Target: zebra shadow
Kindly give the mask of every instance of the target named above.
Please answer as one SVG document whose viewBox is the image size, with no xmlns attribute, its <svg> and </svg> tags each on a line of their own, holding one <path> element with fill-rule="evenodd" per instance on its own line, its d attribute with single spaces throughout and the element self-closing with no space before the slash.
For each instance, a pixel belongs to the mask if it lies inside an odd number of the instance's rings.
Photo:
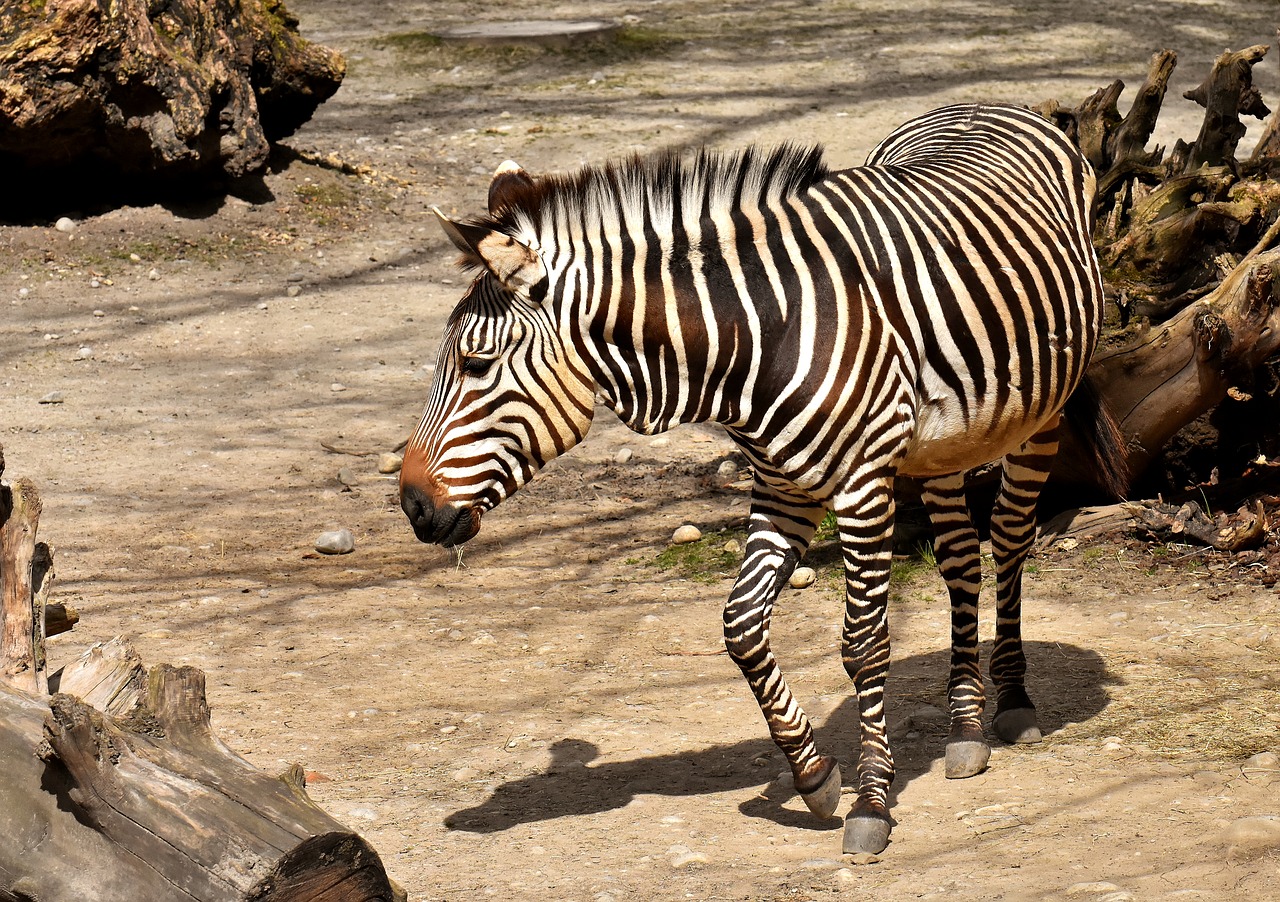
<svg viewBox="0 0 1280 902">
<path fill-rule="evenodd" d="M 497 833 L 523 824 L 620 809 L 641 795 L 692 796 L 760 787 L 763 792 L 738 805 L 743 814 L 795 828 L 840 829 L 839 816 L 820 824 L 801 806 L 782 806 L 793 795 L 789 775 L 774 779 L 787 765 L 768 736 L 761 718 L 760 738 L 728 744 L 709 744 L 701 750 L 598 763 L 599 747 L 585 739 L 563 739 L 550 746 L 551 762 L 544 771 L 502 783 L 481 804 L 449 814 L 444 822 L 448 828 L 475 833 Z M 1048 736 L 1070 722 L 1085 722 L 1106 708 L 1110 688 L 1123 682 L 1108 671 L 1101 657 L 1092 650 L 1062 643 L 1028 642 L 1025 648 L 1029 662 L 1028 688 L 1036 702 L 1042 731 Z M 949 649 L 894 661 L 886 697 L 890 723 L 928 704 L 944 708 Z M 892 739 L 897 771 L 893 794 L 932 767 L 943 756 L 947 725 L 944 720 L 913 725 L 906 735 Z M 853 781 L 858 728 L 856 701 L 851 695 L 816 728 L 819 749 L 840 759 L 847 786 Z"/>
</svg>

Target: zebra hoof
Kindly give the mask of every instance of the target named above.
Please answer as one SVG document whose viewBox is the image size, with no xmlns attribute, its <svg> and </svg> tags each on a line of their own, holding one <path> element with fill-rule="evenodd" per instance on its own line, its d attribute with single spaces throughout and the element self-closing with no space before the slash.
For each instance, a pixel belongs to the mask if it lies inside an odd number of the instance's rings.
<svg viewBox="0 0 1280 902">
<path fill-rule="evenodd" d="M 986 769 L 991 753 L 990 747 L 985 741 L 963 740 L 948 743 L 946 747 L 945 760 L 945 775 L 947 779 L 960 779 L 975 776 Z"/>
<path fill-rule="evenodd" d="M 842 782 L 841 773 L 838 763 L 831 759 L 831 771 L 816 790 L 806 793 L 800 793 L 801 797 L 811 812 L 816 816 L 822 819 L 828 819 L 835 814 L 840 802 Z"/>
<path fill-rule="evenodd" d="M 870 853 L 879 854 L 888 846 L 891 827 L 887 817 L 864 814 L 850 814 L 845 821 L 842 850 L 844 854 Z"/>
<path fill-rule="evenodd" d="M 1042 741 L 1042 734 L 1037 726 L 1035 708 L 1017 708 L 1000 712 L 994 717 L 993 726 L 996 734 L 1002 741 L 1012 744 L 1021 744 L 1036 743 Z"/>
</svg>

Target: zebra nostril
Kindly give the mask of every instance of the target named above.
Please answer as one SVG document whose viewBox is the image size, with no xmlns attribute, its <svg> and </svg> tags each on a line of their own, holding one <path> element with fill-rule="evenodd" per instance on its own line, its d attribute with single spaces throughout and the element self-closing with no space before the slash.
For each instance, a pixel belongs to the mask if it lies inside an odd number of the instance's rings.
<svg viewBox="0 0 1280 902">
<path fill-rule="evenodd" d="M 426 543 L 433 543 L 432 533 L 435 514 L 435 507 L 429 495 L 417 486 L 410 485 L 403 488 L 401 495 L 401 508 L 409 520 L 419 540 Z"/>
</svg>

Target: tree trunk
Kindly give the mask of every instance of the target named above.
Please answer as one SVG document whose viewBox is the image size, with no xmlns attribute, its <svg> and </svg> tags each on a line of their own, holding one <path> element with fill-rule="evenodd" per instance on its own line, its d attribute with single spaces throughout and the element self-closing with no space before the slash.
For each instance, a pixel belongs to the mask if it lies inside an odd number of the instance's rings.
<svg viewBox="0 0 1280 902">
<path fill-rule="evenodd" d="M 124 716 L 105 715 L 76 696 L 60 692 L 46 701 L 0 686 L 0 758 L 8 769 L 0 793 L 0 899 L 6 890 L 18 899 L 251 901 L 256 902 L 345 902 L 404 899 L 387 878 L 377 854 L 363 840 L 316 807 L 306 795 L 300 767 L 276 779 L 260 772 L 217 740 L 211 731 L 202 673 L 194 668 L 154 667 L 141 682 L 134 668 L 118 666 L 120 655 L 89 654 L 75 671 L 117 710 L 134 703 Z"/>
</svg>

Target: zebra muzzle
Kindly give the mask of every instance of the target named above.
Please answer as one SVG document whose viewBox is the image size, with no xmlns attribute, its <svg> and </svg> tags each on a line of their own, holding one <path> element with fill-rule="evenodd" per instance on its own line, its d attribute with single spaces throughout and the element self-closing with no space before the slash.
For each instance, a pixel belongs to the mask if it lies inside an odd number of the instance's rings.
<svg viewBox="0 0 1280 902">
<path fill-rule="evenodd" d="M 405 486 L 401 493 L 401 507 L 408 518 L 418 539 L 426 544 L 437 544 L 447 547 L 459 546 L 476 535 L 480 527 L 480 513 L 478 509 L 450 504 L 437 505 L 427 492 L 416 486 Z"/>
</svg>

